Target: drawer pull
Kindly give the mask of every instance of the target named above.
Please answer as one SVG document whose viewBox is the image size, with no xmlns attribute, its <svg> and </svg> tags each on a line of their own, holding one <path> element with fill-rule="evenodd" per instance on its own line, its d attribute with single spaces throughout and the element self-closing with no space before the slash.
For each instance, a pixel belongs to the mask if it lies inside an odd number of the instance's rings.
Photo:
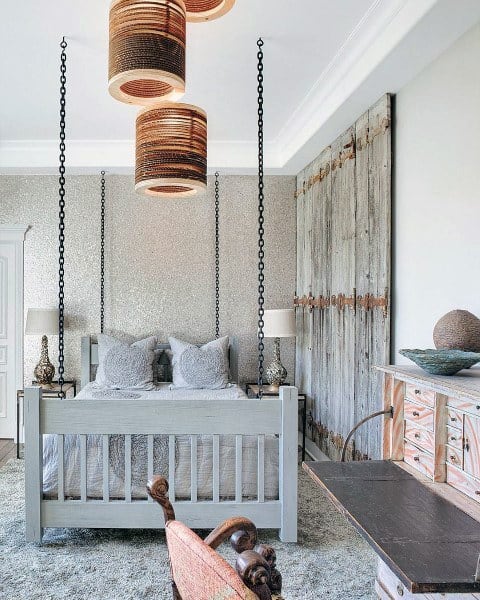
<svg viewBox="0 0 480 600">
<path fill-rule="evenodd" d="M 457 460 L 457 459 L 455 455 L 451 455 L 450 458 L 452 461 L 452 462 L 456 462 Z"/>
<path fill-rule="evenodd" d="M 480 490 L 478 490 L 476 491 L 475 492 L 476 495 L 480 495 Z"/>
<path fill-rule="evenodd" d="M 480 410 L 480 405 L 476 405 L 476 409 L 479 410 Z"/>
<path fill-rule="evenodd" d="M 415 433 L 414 436 L 416 439 L 420 439 L 421 437 L 420 433 Z"/>
<path fill-rule="evenodd" d="M 457 421 L 457 418 L 452 416 L 451 418 L 450 416 L 450 420 L 453 422 Z"/>
<path fill-rule="evenodd" d="M 421 394 L 421 391 L 419 389 L 415 389 L 415 394 Z"/>
<path fill-rule="evenodd" d="M 419 462 L 420 462 L 420 457 L 417 455 L 413 457 L 414 461 Z"/>
<path fill-rule="evenodd" d="M 457 439 L 456 437 L 452 435 L 450 438 L 451 441 L 456 441 Z"/>
<path fill-rule="evenodd" d="M 399 585 L 398 583 L 397 588 L 397 592 L 399 596 L 403 596 L 404 594 L 403 588 L 400 583 Z"/>
<path fill-rule="evenodd" d="M 420 413 L 418 411 L 414 411 L 413 410 L 412 415 L 416 417 L 420 416 Z"/>
</svg>

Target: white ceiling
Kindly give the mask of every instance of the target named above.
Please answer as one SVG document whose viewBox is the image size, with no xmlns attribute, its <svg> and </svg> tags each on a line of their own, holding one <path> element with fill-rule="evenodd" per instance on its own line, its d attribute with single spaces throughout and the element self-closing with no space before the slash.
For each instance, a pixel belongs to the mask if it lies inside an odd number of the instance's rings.
<svg viewBox="0 0 480 600">
<path fill-rule="evenodd" d="M 232 12 L 217 21 L 188 25 L 186 102 L 197 104 L 207 111 L 209 120 L 209 168 L 248 173 L 256 164 L 256 39 L 261 34 L 265 41 L 265 125 L 267 166 L 274 172 L 295 173 L 364 109 L 386 91 L 394 92 L 480 18 L 479 0 L 258 0 L 237 0 Z M 59 40 L 64 33 L 68 40 L 68 165 L 77 170 L 127 170 L 132 168 L 135 108 L 112 100 L 107 91 L 108 15 L 109 0 L 23 0 L 3 6 L 0 27 L 0 68 L 3 92 L 0 97 L 0 169 L 4 171 L 54 169 L 57 161 Z"/>
</svg>

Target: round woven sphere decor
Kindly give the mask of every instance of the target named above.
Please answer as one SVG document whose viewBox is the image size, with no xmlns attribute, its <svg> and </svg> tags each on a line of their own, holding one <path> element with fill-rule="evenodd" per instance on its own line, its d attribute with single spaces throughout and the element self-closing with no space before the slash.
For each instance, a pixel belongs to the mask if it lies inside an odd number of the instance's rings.
<svg viewBox="0 0 480 600">
<path fill-rule="evenodd" d="M 433 333 L 433 338 L 436 348 L 441 349 L 459 349 L 474 352 L 480 352 L 480 319 L 468 311 L 456 309 L 446 314 L 436 323 Z"/>
<path fill-rule="evenodd" d="M 205 112 L 196 106 L 180 103 L 167 102 L 151 108 L 142 109 L 137 116 L 136 125 L 136 157 L 135 188 L 138 193 L 152 196 L 167 197 L 190 197 L 205 192 L 207 185 L 207 117 Z"/>
<path fill-rule="evenodd" d="M 207 21 L 219 18 L 231 10 L 235 3 L 235 0 L 185 0 L 187 21 L 192 22 L 198 22 Z"/>
<path fill-rule="evenodd" d="M 185 94 L 186 15 L 184 0 L 114 0 L 110 6 L 109 29 L 109 92 L 115 99 L 129 104 L 150 105 L 166 100 L 178 101 Z"/>
</svg>

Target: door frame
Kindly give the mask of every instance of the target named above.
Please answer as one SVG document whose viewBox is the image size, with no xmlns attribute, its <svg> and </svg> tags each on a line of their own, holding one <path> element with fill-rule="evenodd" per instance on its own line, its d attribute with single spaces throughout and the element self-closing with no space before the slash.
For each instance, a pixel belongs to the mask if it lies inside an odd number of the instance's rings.
<svg viewBox="0 0 480 600">
<path fill-rule="evenodd" d="M 16 305 L 15 316 L 15 351 L 13 357 L 14 362 L 15 384 L 16 389 L 22 389 L 24 385 L 24 242 L 29 226 L 21 224 L 0 224 L 0 244 L 8 244 L 13 243 L 15 247 L 15 301 Z M 16 397 L 7 398 L 7 404 L 10 409 L 16 411 Z M 16 438 L 16 430 L 14 434 L 14 443 L 20 443 Z"/>
</svg>

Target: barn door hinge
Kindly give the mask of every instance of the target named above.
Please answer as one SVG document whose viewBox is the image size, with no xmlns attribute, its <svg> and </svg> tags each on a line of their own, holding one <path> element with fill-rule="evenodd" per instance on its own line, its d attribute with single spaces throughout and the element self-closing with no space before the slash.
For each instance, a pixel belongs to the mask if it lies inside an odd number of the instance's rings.
<svg viewBox="0 0 480 600">
<path fill-rule="evenodd" d="M 383 296 L 378 296 L 368 293 L 364 295 L 357 295 L 355 287 L 352 295 L 348 296 L 342 293 L 336 295 L 328 296 L 319 295 L 318 297 L 314 297 L 310 291 L 308 295 L 299 296 L 295 295 L 293 303 L 294 308 L 300 308 L 307 309 L 311 312 L 315 309 L 324 310 L 330 307 L 335 307 L 342 312 L 347 307 L 355 312 L 359 306 L 366 311 L 371 311 L 377 308 L 381 308 L 385 317 L 387 316 L 389 307 L 388 292 L 388 288 L 385 288 L 385 292 Z"/>
<path fill-rule="evenodd" d="M 295 309 L 296 308 L 304 308 L 302 309 L 309 308 L 310 311 L 314 310 L 313 309 L 313 302 L 314 298 L 311 292 L 309 292 L 308 296 L 304 295 L 300 297 L 296 295 L 295 295 L 293 304 Z"/>
<path fill-rule="evenodd" d="M 362 307 L 366 311 L 370 311 L 377 307 L 382 308 L 384 317 L 386 317 L 388 313 L 388 288 L 385 288 L 385 292 L 383 296 L 375 296 L 369 293 L 368 293 L 363 296 L 357 296 L 357 304 Z"/>
<path fill-rule="evenodd" d="M 338 308 L 338 310 L 343 311 L 347 306 L 355 312 L 356 310 L 357 299 L 355 287 L 351 296 L 347 296 L 341 293 L 337 295 L 333 295 L 331 298 L 331 306 L 334 306 Z"/>
</svg>

